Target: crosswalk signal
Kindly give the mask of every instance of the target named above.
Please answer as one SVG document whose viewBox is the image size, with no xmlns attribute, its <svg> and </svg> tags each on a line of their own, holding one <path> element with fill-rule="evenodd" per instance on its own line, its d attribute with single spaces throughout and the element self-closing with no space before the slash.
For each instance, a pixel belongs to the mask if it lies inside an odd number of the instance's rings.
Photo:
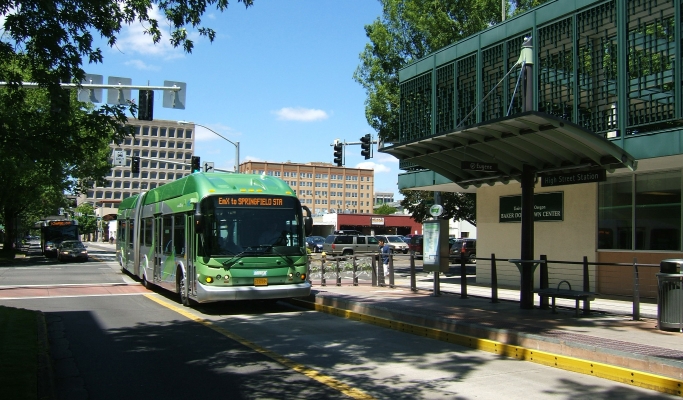
<svg viewBox="0 0 683 400">
<path fill-rule="evenodd" d="M 363 156 L 366 160 L 371 158 L 371 136 L 370 134 L 366 134 L 366 135 L 361 138 L 360 137 L 361 145 L 361 156 Z"/>
<path fill-rule="evenodd" d="M 139 173 L 140 171 L 140 157 L 138 156 L 133 156 L 131 160 L 131 172 L 134 173 Z"/>
<path fill-rule="evenodd" d="M 335 143 L 333 148 L 334 150 L 334 158 L 333 162 L 340 168 L 343 164 L 343 144 L 341 143 Z"/>
<path fill-rule="evenodd" d="M 191 159 L 191 172 L 193 173 L 197 172 L 201 172 L 202 168 L 201 167 L 200 157 L 198 156 L 192 156 Z"/>
<path fill-rule="evenodd" d="M 138 120 L 142 120 L 153 121 L 154 91 L 150 90 L 139 90 L 138 116 Z"/>
</svg>

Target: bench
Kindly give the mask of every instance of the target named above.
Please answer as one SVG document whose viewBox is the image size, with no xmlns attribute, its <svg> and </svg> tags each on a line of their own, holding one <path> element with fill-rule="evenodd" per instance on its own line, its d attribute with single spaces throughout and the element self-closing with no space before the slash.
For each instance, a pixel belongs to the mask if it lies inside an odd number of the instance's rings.
<svg viewBox="0 0 683 400">
<path fill-rule="evenodd" d="M 556 298 L 573 299 L 576 301 L 576 316 L 579 317 L 579 301 L 589 302 L 595 300 L 595 293 L 589 292 L 572 290 L 569 282 L 563 279 L 558 285 L 556 289 L 549 288 L 533 290 L 537 293 L 541 299 L 545 297 L 552 297 L 552 312 L 556 314 Z M 570 289 L 561 289 L 560 286 L 565 282 Z"/>
</svg>

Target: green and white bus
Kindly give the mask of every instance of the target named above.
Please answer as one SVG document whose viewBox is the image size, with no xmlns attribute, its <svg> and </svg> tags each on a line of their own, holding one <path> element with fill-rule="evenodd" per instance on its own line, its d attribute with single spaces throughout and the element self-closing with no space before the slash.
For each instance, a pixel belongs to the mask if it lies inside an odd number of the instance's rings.
<svg viewBox="0 0 683 400">
<path fill-rule="evenodd" d="M 123 200 L 118 210 L 117 257 L 122 269 L 138 277 L 145 286 L 156 285 L 179 294 L 182 304 L 188 306 L 192 300 L 200 303 L 233 300 L 273 299 L 308 296 L 312 287 L 307 279 L 307 255 L 305 238 L 313 228 L 310 210 L 301 205 L 293 190 L 282 180 L 270 176 L 209 172 L 196 173 Z M 276 229 L 276 236 L 266 234 L 266 229 Z"/>
</svg>

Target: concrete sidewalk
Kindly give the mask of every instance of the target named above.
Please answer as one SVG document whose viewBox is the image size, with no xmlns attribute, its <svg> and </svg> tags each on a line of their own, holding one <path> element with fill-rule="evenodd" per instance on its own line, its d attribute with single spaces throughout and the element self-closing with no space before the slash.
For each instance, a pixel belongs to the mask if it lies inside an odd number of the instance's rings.
<svg viewBox="0 0 683 400">
<path fill-rule="evenodd" d="M 500 289 L 498 293 L 499 303 L 491 303 L 491 288 L 468 285 L 468 298 L 461 299 L 459 284 L 441 283 L 441 296 L 432 296 L 433 278 L 423 273 L 418 278 L 418 292 L 411 292 L 409 276 L 396 274 L 394 287 L 371 287 L 370 280 L 361 280 L 359 286 L 352 286 L 352 280 L 345 278 L 338 287 L 335 279 L 327 279 L 327 286 L 320 286 L 320 279 L 314 279 L 311 297 L 302 300 L 310 307 L 316 305 L 327 306 L 339 311 L 345 310 L 364 315 L 497 342 L 620 367 L 683 380 L 683 334 L 676 332 L 658 330 L 656 325 L 657 305 L 643 302 L 640 306 L 641 320 L 632 320 L 633 304 L 628 301 L 597 299 L 591 303 L 591 314 L 575 317 L 574 301 L 563 302 L 558 298 L 558 313 L 538 308 L 526 311 L 519 308 L 519 290 Z M 115 251 L 115 244 L 90 242 L 87 246 L 94 250 Z M 301 301 L 292 301 L 301 306 Z"/>
<path fill-rule="evenodd" d="M 594 311 L 589 315 L 576 318 L 572 309 L 559 308 L 557 314 L 537 308 L 530 310 L 520 310 L 518 301 L 502 300 L 498 303 L 492 303 L 490 299 L 472 296 L 462 300 L 459 295 L 444 293 L 436 297 L 425 291 L 413 292 L 407 288 L 373 287 L 364 283 L 358 286 L 344 284 L 340 286 L 315 286 L 308 302 L 357 313 L 498 342 L 621 367 L 683 380 L 683 337 L 680 333 L 657 330 L 655 319 L 647 318 L 636 321 L 617 312 Z"/>
</svg>

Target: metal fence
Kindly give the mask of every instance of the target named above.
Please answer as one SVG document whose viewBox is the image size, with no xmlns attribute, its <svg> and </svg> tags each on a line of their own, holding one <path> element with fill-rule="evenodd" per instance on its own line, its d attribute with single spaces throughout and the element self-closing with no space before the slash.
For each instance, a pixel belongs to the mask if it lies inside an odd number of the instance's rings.
<svg viewBox="0 0 683 400">
<path fill-rule="evenodd" d="M 447 285 L 447 291 L 457 294 L 462 298 L 468 298 L 468 284 L 477 288 L 476 295 L 490 297 L 492 302 L 499 302 L 499 290 L 510 289 L 514 290 L 519 288 L 506 286 L 500 289 L 498 283 L 501 274 L 512 274 L 518 270 L 510 268 L 516 263 L 528 261 L 497 258 L 494 253 L 489 257 L 476 257 L 478 266 L 466 265 L 464 259 L 450 259 L 450 271 L 446 275 L 434 274 L 427 277 L 423 274 L 421 260 L 413 254 L 390 254 L 389 275 L 385 277 L 379 253 L 365 253 L 346 256 L 332 257 L 310 257 L 309 262 L 309 278 L 312 284 L 321 286 L 334 285 L 340 286 L 344 281 L 351 285 L 368 284 L 375 286 L 400 287 L 414 291 L 423 290 L 433 291 L 433 295 L 439 295 L 442 289 L 441 281 L 447 278 L 454 278 L 458 283 Z M 538 267 L 537 279 L 539 288 L 556 288 L 562 282 L 569 282 L 569 286 L 576 290 L 594 293 L 596 299 L 616 300 L 623 304 L 630 304 L 630 313 L 635 321 L 640 319 L 641 300 L 654 301 L 658 295 L 658 284 L 656 275 L 659 271 L 659 264 L 640 264 L 635 257 L 632 263 L 620 263 L 588 262 L 586 257 L 579 261 L 551 260 L 542 255 L 537 261 Z M 549 306 L 546 298 L 539 300 L 541 309 Z M 583 309 L 585 313 L 590 312 L 590 304 L 585 301 Z M 400 278 L 396 273 L 395 263 L 400 263 Z M 476 280 L 481 274 L 486 276 L 486 283 Z M 519 283 L 519 272 L 515 277 Z"/>
</svg>

